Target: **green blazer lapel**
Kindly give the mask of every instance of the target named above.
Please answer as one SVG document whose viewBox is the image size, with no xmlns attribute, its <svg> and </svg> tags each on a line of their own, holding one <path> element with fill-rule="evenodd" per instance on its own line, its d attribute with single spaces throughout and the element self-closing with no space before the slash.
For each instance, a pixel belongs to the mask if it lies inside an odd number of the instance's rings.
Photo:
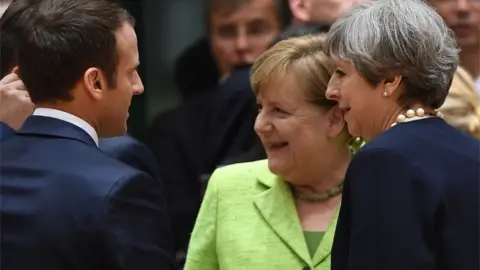
<svg viewBox="0 0 480 270">
<path fill-rule="evenodd" d="M 329 225 L 326 232 L 325 233 L 313 257 L 313 265 L 316 266 L 323 262 L 326 259 L 331 255 L 331 253 L 336 227 L 340 208 L 339 206 Z"/>
<path fill-rule="evenodd" d="M 266 190 L 256 195 L 254 201 L 255 206 L 261 214 L 268 225 L 278 236 L 282 241 L 288 245 L 293 252 L 303 260 L 306 264 L 310 265 L 312 261 L 310 256 L 308 250 L 297 213 L 291 191 L 288 186 L 283 180 L 279 179 L 274 175 L 270 173 L 270 175 L 259 178 L 256 179 L 268 188 Z"/>
</svg>

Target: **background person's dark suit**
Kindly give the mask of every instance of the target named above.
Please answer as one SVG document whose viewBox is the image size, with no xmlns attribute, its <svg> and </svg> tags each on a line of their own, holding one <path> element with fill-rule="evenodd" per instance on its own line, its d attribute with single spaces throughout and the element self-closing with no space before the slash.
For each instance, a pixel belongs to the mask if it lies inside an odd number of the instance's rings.
<svg viewBox="0 0 480 270">
<path fill-rule="evenodd" d="M 220 85 L 217 89 L 213 89 L 198 95 L 195 99 L 190 100 L 181 106 L 156 117 L 149 132 L 150 137 L 147 144 L 152 150 L 158 160 L 161 171 L 161 177 L 165 181 L 168 192 L 168 205 L 172 215 L 172 225 L 178 249 L 185 250 L 200 206 L 203 192 L 203 182 L 215 167 L 220 164 L 226 153 L 231 150 L 229 146 L 236 146 L 232 149 L 241 149 L 252 140 L 251 135 L 256 135 L 251 132 L 238 144 L 236 138 L 244 136 L 238 123 L 245 120 L 247 114 L 256 113 L 253 93 L 249 92 L 247 101 L 238 92 L 248 88 L 249 80 L 227 80 L 224 84 Z M 248 70 L 245 70 L 244 76 L 248 79 Z M 222 122 L 221 128 L 217 126 L 218 121 Z M 225 94 L 226 89 L 231 92 Z M 224 112 L 228 107 L 228 113 Z"/>
<path fill-rule="evenodd" d="M 480 201 L 480 141 L 455 129 L 440 118 L 433 118 L 398 124 L 366 144 L 354 157 L 347 171 L 342 202 L 332 253 L 332 270 L 355 270 L 359 269 L 378 270 L 466 270 L 479 269 L 480 225 L 479 221 Z"/>
<path fill-rule="evenodd" d="M 160 169 L 157 161 L 150 149 L 142 143 L 128 135 L 110 138 L 101 138 L 99 141 L 99 148 L 108 155 L 138 170 L 146 173 L 155 179 L 162 182 L 163 186 L 163 181 L 160 177 Z"/>
<path fill-rule="evenodd" d="M 149 176 L 130 167 L 108 156 L 97 148 L 92 138 L 80 128 L 64 121 L 48 117 L 31 116 L 18 133 L 0 145 L 2 152 L 0 156 L 0 189 L 2 233 L 1 244 L 1 261 L 2 269 L 46 269 L 50 270 L 63 269 L 173 269 L 173 245 L 167 219 L 162 191 L 160 183 Z"/>
<path fill-rule="evenodd" d="M 175 83 L 179 91 L 182 95 L 184 101 L 186 101 L 197 96 L 202 93 L 211 89 L 217 85 L 220 78 L 220 75 L 215 62 L 207 36 L 202 36 L 186 49 L 178 58 L 175 64 L 174 75 Z"/>
</svg>

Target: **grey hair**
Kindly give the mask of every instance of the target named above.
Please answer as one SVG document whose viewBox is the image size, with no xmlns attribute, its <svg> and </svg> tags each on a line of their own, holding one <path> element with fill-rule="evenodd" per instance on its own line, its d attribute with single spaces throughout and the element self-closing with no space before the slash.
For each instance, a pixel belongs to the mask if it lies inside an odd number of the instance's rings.
<svg viewBox="0 0 480 270">
<path fill-rule="evenodd" d="M 333 24 L 327 37 L 325 54 L 351 63 L 362 76 L 371 84 L 375 85 L 382 81 L 401 75 L 406 86 L 406 91 L 399 101 L 401 106 L 408 107 L 410 102 L 420 102 L 427 106 L 438 108 L 444 103 L 459 61 L 459 50 L 453 33 L 447 26 L 443 19 L 427 4 L 419 0 L 374 0 L 358 6 L 351 10 Z"/>
</svg>

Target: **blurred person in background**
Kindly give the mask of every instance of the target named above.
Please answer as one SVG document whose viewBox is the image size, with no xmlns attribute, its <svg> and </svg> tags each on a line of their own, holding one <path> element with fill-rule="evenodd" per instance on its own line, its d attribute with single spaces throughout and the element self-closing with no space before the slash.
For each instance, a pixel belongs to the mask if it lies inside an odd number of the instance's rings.
<svg viewBox="0 0 480 270">
<path fill-rule="evenodd" d="M 206 8 L 208 21 L 208 34 L 213 55 L 220 74 L 220 81 L 223 81 L 235 68 L 247 65 L 251 65 L 256 58 L 268 48 L 273 40 L 282 30 L 282 26 L 280 18 L 279 9 L 275 0 L 209 0 Z"/>
<path fill-rule="evenodd" d="M 474 79 L 476 82 L 476 90 L 479 95 L 480 93 L 480 1 L 476 0 L 427 0 L 428 3 L 431 4 L 445 21 L 450 28 L 455 32 L 456 39 L 458 44 L 461 49 L 460 54 L 460 65 L 466 69 Z"/>
<path fill-rule="evenodd" d="M 459 67 L 455 73 L 449 92 L 444 104 L 438 109 L 443 113 L 445 121 L 460 130 L 480 139 L 480 99 L 475 89 L 474 81 L 467 71 L 460 67 Z"/>
<path fill-rule="evenodd" d="M 186 49 L 178 58 L 175 64 L 175 82 L 185 101 L 195 97 L 200 94 L 215 89 L 222 80 L 232 70 L 252 63 L 251 59 L 256 57 L 268 47 L 271 41 L 288 22 L 288 14 L 284 13 L 285 7 L 284 0 L 263 0 L 259 1 L 239 0 L 226 1 L 214 0 L 204 0 L 205 6 L 205 23 L 207 31 L 206 35 L 198 40 Z"/>
<path fill-rule="evenodd" d="M 216 88 L 229 71 L 228 69 L 234 69 L 251 63 L 251 58 L 264 50 L 272 42 L 270 36 L 284 28 L 286 19 L 284 0 L 264 0 L 260 1 L 238 0 L 229 1 L 209 0 L 204 0 L 205 6 L 205 22 L 207 33 L 184 50 L 175 63 L 174 72 L 176 86 L 182 95 L 184 102 L 197 96 Z M 255 11 L 248 17 L 241 9 Z M 262 12 L 259 17 L 257 12 Z M 235 23 L 232 19 L 236 19 Z"/>
<path fill-rule="evenodd" d="M 446 99 L 459 63 L 458 47 L 453 33 L 438 14 L 421 0 L 376 0 L 355 8 L 334 23 L 327 36 L 326 52 L 335 62 L 335 71 L 327 88 L 327 98 L 338 103 L 343 112 L 351 135 L 364 137 L 369 142 L 355 154 L 347 170 L 341 207 L 332 252 L 332 270 L 368 269 L 373 270 L 401 270 L 449 269 L 464 270 L 479 269 L 480 237 L 479 233 L 480 141 L 454 128 L 443 120 L 441 112 L 437 111 Z"/>
<path fill-rule="evenodd" d="M 211 150 L 207 142 L 211 136 L 208 132 L 208 125 L 216 112 L 213 103 L 216 97 L 219 86 L 223 85 L 224 79 L 234 70 L 240 66 L 250 64 L 262 53 L 266 50 L 273 40 L 282 30 L 281 14 L 278 0 L 208 0 L 206 3 L 209 44 L 221 77 L 211 89 L 199 91 L 197 95 L 175 109 L 159 114 L 153 121 L 147 142 L 157 157 L 163 178 L 168 180 L 169 198 L 169 204 L 172 211 L 174 236 L 176 241 L 179 260 L 181 264 L 201 201 L 203 189 L 199 180 L 206 163 L 210 163 Z M 235 85 L 242 86 L 249 83 L 248 80 L 244 82 L 234 81 Z"/>
<path fill-rule="evenodd" d="M 259 111 L 254 128 L 267 151 L 268 159 L 259 161 L 227 166 L 216 170 L 210 180 L 190 241 L 185 270 L 256 269 L 307 269 L 330 270 L 330 254 L 345 173 L 350 159 L 352 150 L 349 144 L 352 140 L 337 104 L 325 98 L 326 87 L 333 71 L 332 61 L 323 53 L 324 36 L 304 36 L 279 42 L 257 59 L 252 69 L 252 87 L 257 100 Z"/>
</svg>

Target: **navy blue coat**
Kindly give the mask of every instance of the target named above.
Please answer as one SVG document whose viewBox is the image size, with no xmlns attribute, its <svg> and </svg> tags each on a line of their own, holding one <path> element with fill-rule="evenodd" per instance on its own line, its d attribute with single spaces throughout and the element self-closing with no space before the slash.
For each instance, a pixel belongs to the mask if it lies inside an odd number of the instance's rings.
<svg viewBox="0 0 480 270">
<path fill-rule="evenodd" d="M 480 213 L 480 141 L 455 129 L 438 117 L 399 124 L 380 135 L 370 142 L 355 155 L 347 171 L 341 208 L 332 253 L 332 270 L 468 270 L 479 269 Z"/>
</svg>

